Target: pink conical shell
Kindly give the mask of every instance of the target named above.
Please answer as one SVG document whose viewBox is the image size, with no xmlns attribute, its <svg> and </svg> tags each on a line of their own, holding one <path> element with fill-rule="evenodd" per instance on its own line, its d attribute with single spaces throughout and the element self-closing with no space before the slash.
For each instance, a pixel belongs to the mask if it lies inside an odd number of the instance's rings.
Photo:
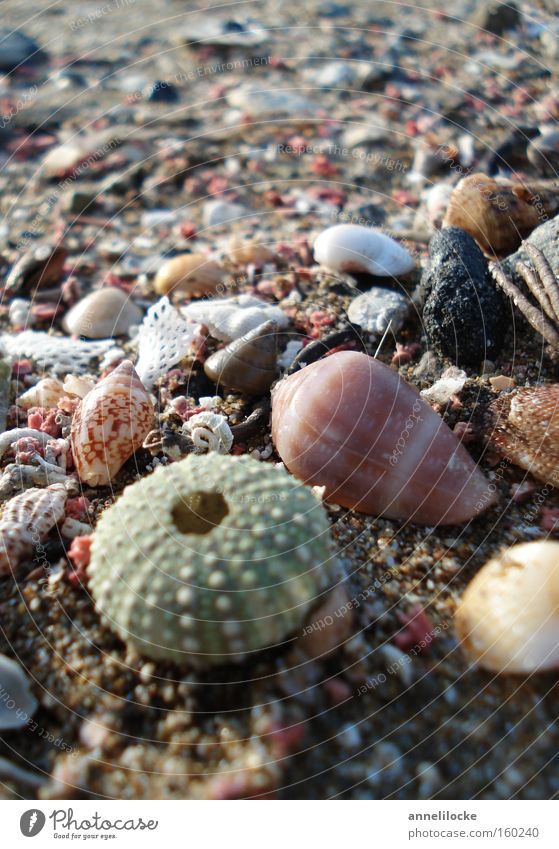
<svg viewBox="0 0 559 849">
<path fill-rule="evenodd" d="M 425 525 L 454 524 L 469 520 L 490 506 L 495 500 L 493 490 L 470 456 L 443 421 L 395 371 L 362 353 L 343 351 L 318 361 L 283 380 L 273 390 L 272 437 L 283 462 L 294 475 L 306 483 L 325 487 L 324 499 L 370 514 L 411 520 Z"/>
<path fill-rule="evenodd" d="M 74 414 L 71 431 L 71 444 L 76 469 L 81 480 L 91 486 L 107 485 L 114 478 L 126 460 L 138 449 L 153 426 L 154 416 L 153 406 L 147 392 L 130 361 L 125 361 L 98 383 L 83 399 Z"/>
</svg>

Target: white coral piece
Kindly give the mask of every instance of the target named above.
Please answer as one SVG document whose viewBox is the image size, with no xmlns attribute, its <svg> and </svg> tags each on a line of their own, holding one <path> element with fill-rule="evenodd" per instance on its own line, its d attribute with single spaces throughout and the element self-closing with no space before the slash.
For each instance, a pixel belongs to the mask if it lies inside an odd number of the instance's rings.
<svg viewBox="0 0 559 849">
<path fill-rule="evenodd" d="M 444 371 L 439 379 L 429 388 L 421 391 L 420 396 L 430 404 L 444 404 L 448 402 L 453 395 L 458 395 L 462 390 L 467 380 L 467 376 L 466 372 L 452 365 Z"/>
<path fill-rule="evenodd" d="M 34 360 L 43 370 L 49 367 L 55 374 L 83 372 L 87 370 L 92 360 L 106 355 L 109 350 L 114 349 L 114 343 L 112 339 L 88 341 L 63 337 L 52 336 L 44 332 L 27 330 L 15 335 L 9 334 L 2 335 L 1 340 L 9 354 L 14 358 L 26 357 Z M 120 356 L 124 355 L 119 348 Z"/>
<path fill-rule="evenodd" d="M 206 326 L 214 338 L 228 342 L 239 338 L 267 321 L 272 320 L 278 325 L 278 329 L 284 329 L 288 323 L 288 318 L 280 308 L 248 295 L 241 295 L 235 297 L 220 299 L 211 299 L 193 302 L 182 308 L 182 312 L 187 318 L 200 323 Z"/>
<path fill-rule="evenodd" d="M 146 388 L 151 388 L 157 379 L 164 375 L 188 353 L 197 328 L 195 323 L 183 319 L 178 311 L 171 305 L 168 297 L 164 296 L 149 309 L 141 325 L 137 336 L 138 344 L 138 358 L 135 369 Z"/>
<path fill-rule="evenodd" d="M 205 411 L 192 416 L 185 424 L 183 428 L 193 441 L 196 453 L 216 452 L 220 454 L 227 454 L 233 445 L 233 435 L 225 416 Z"/>
</svg>

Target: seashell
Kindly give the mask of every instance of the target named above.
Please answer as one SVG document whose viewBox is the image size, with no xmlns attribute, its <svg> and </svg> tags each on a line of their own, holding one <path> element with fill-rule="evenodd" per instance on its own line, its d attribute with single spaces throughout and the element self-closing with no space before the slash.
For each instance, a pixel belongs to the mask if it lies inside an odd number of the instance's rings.
<svg viewBox="0 0 559 849">
<path fill-rule="evenodd" d="M 157 273 L 154 282 L 154 289 L 158 295 L 167 295 L 175 291 L 190 295 L 201 295 L 214 294 L 225 281 L 227 273 L 219 264 L 200 253 L 178 255 L 164 263 Z"/>
<path fill-rule="evenodd" d="M 235 297 L 195 302 L 189 304 L 181 310 L 184 316 L 207 327 L 211 335 L 216 339 L 227 342 L 238 339 L 267 321 L 274 321 L 280 330 L 286 328 L 289 322 L 288 318 L 281 309 L 249 295 L 241 295 Z"/>
<path fill-rule="evenodd" d="M 537 479 L 555 486 L 559 483 L 559 383 L 535 387 L 523 387 L 501 396 L 489 405 L 485 415 L 485 439 L 491 448 L 514 464 L 526 470 Z"/>
<path fill-rule="evenodd" d="M 242 264 L 247 264 L 252 263 L 258 266 L 273 262 L 278 258 L 275 253 L 265 242 L 260 242 L 255 239 L 242 239 L 239 234 L 234 234 L 229 241 L 227 253 L 235 263 Z"/>
<path fill-rule="evenodd" d="M 414 268 L 414 260 L 410 253 L 393 239 L 374 229 L 352 224 L 340 224 L 329 228 L 322 232 L 315 241 L 313 250 L 316 262 L 334 271 L 346 273 L 366 273 L 378 276 L 395 277 L 409 273 Z"/>
<path fill-rule="evenodd" d="M 233 435 L 225 416 L 207 411 L 192 416 L 184 425 L 184 430 L 190 437 L 194 445 L 195 453 L 215 452 L 219 454 L 227 454 L 233 445 Z"/>
<path fill-rule="evenodd" d="M 83 399 L 94 387 L 95 383 L 92 379 L 71 374 L 68 374 L 65 379 L 63 385 L 64 394 L 72 396 L 76 396 Z"/>
<path fill-rule="evenodd" d="M 21 298 L 15 298 L 10 302 L 9 313 L 9 321 L 11 326 L 15 328 L 32 327 L 36 322 L 36 318 L 32 311 L 32 304 L 30 300 Z"/>
<path fill-rule="evenodd" d="M 272 321 L 268 321 L 211 355 L 204 363 L 204 370 L 207 376 L 217 384 L 222 384 L 227 387 L 251 395 L 260 395 L 266 393 L 277 376 L 277 325 Z"/>
<path fill-rule="evenodd" d="M 497 257 L 509 255 L 520 246 L 522 239 L 530 234 L 534 228 L 559 211 L 559 187 L 551 183 L 518 184 L 504 179 L 493 179 L 483 174 L 473 174 L 461 180 L 453 191 L 443 223 L 443 227 L 458 227 L 470 233 L 486 256 Z"/>
<path fill-rule="evenodd" d="M 199 667 L 241 661 L 264 648 L 281 645 L 295 635 L 312 608 L 319 603 L 333 582 L 334 561 L 326 512 L 309 489 L 296 482 L 286 471 L 245 457 L 190 455 L 127 487 L 115 504 L 103 512 L 93 535 L 88 576 L 92 595 L 105 623 L 144 655 Z"/>
<path fill-rule="evenodd" d="M 11 358 L 0 340 L 0 435 L 4 433 L 6 428 L 7 417 L 10 405 L 11 374 L 12 370 L 12 365 Z"/>
<path fill-rule="evenodd" d="M 179 312 L 170 304 L 169 297 L 165 296 L 150 307 L 139 329 L 137 338 L 138 346 L 138 359 L 136 365 L 137 372 L 145 387 L 150 389 L 157 380 L 165 374 L 189 352 L 198 326 L 190 321 L 185 321 Z"/>
<path fill-rule="evenodd" d="M 73 306 L 63 319 L 62 325 L 67 332 L 74 335 L 95 339 L 105 338 L 127 334 L 131 327 L 140 323 L 143 317 L 143 312 L 123 290 L 113 286 L 107 286 L 92 292 Z"/>
<path fill-rule="evenodd" d="M 63 266 L 67 256 L 67 250 L 61 245 L 40 244 L 34 247 L 20 257 L 11 270 L 6 281 L 5 289 L 8 294 L 32 294 L 40 287 L 45 287 L 59 282 Z"/>
<path fill-rule="evenodd" d="M 29 680 L 25 674 L 19 663 L 0 653 L 0 731 L 5 731 L 24 728 L 37 709 L 37 701 L 31 692 Z"/>
<path fill-rule="evenodd" d="M 363 353 L 343 351 L 313 363 L 276 384 L 272 393 L 272 437 L 281 459 L 294 475 L 308 484 L 325 487 L 324 499 L 370 514 L 409 520 L 425 525 L 454 524 L 470 520 L 496 500 L 483 474 L 444 422 L 395 371 Z"/>
<path fill-rule="evenodd" d="M 410 299 L 399 292 L 379 287 L 373 287 L 366 292 L 359 295 L 350 302 L 347 314 L 350 321 L 364 330 L 377 336 L 382 336 L 389 326 L 393 335 L 398 333 L 405 321 L 410 311 Z"/>
<path fill-rule="evenodd" d="M 456 613 L 455 624 L 463 649 L 470 660 L 489 670 L 499 673 L 529 674 L 559 668 L 559 543 L 552 541 L 538 541 L 515 545 L 488 561 L 467 587 Z"/>
<path fill-rule="evenodd" d="M 70 439 L 76 470 L 81 481 L 91 486 L 109 485 L 125 462 L 142 444 L 149 431 L 153 428 L 154 412 L 150 397 L 135 371 L 131 361 L 124 361 L 107 376 L 98 382 L 79 404 L 73 416 Z"/>
<path fill-rule="evenodd" d="M 31 555 L 34 546 L 45 537 L 64 515 L 67 494 L 64 484 L 57 483 L 44 488 L 31 488 L 9 500 L 5 506 L 0 521 L 0 575 L 5 575 L 16 570 L 22 560 Z"/>
<path fill-rule="evenodd" d="M 58 380 L 54 378 L 44 378 L 17 398 L 17 405 L 26 410 L 35 406 L 43 407 L 49 409 L 55 407 L 65 391 L 62 383 Z"/>
</svg>

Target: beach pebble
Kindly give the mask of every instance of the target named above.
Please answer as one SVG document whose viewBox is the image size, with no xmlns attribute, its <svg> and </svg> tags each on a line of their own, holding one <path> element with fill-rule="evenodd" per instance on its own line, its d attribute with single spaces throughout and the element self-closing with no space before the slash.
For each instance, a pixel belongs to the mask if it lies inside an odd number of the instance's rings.
<svg viewBox="0 0 559 849">
<path fill-rule="evenodd" d="M 19 30 L 8 27 L 0 27 L 0 70 L 6 72 L 10 72 L 16 69 L 21 65 L 35 63 L 44 58 L 44 53 L 36 42 Z"/>
<path fill-rule="evenodd" d="M 541 250 L 549 263 L 556 277 L 559 277 L 559 215 L 546 221 L 535 229 L 525 241 Z M 531 266 L 531 261 L 522 245 L 520 248 L 501 262 L 503 270 L 521 289 L 521 291 L 525 291 L 525 285 L 522 279 L 516 272 L 516 265 L 519 261 Z"/>
<path fill-rule="evenodd" d="M 484 566 L 467 587 L 456 613 L 455 622 L 457 632 L 468 659 L 493 672 L 527 674 L 559 667 L 559 541 L 538 541 L 516 545 L 498 554 Z"/>
<path fill-rule="evenodd" d="M 217 263 L 202 253 L 192 253 L 190 254 L 182 254 L 166 261 L 157 272 L 154 282 L 154 288 L 157 294 L 164 295 L 177 291 L 191 295 L 200 295 L 213 294 L 223 283 L 226 277 L 226 271 Z"/>
<path fill-rule="evenodd" d="M 301 94 L 291 91 L 284 91 L 271 89 L 264 86 L 258 88 L 250 86 L 246 87 L 242 86 L 233 88 L 227 95 L 227 100 L 230 105 L 252 115 L 257 115 L 259 119 L 266 118 L 275 118 L 279 116 L 286 116 L 303 119 L 314 116 L 319 110 L 318 104 Z"/>
<path fill-rule="evenodd" d="M 503 294 L 498 290 L 489 273 L 487 263 L 481 251 L 471 236 L 460 228 L 445 228 L 436 233 L 430 244 L 429 260 L 421 279 L 421 294 L 424 299 L 423 317 L 425 330 L 432 348 L 438 353 L 448 357 L 460 365 L 478 364 L 483 360 L 495 357 L 501 350 L 510 318 L 510 312 Z"/>
<path fill-rule="evenodd" d="M 527 147 L 527 155 L 528 159 L 534 166 L 542 176 L 556 179 L 559 167 L 559 132 L 554 126 L 543 129 L 540 135 L 530 141 Z"/>
<path fill-rule="evenodd" d="M 394 240 L 377 230 L 352 224 L 339 224 L 325 230 L 317 238 L 314 244 L 314 256 L 317 263 L 334 271 L 346 273 L 368 273 L 373 275 L 394 277 L 408 273 L 414 268 L 414 260 L 410 253 Z"/>
<path fill-rule="evenodd" d="M 217 227 L 244 218 L 251 213 L 243 204 L 220 200 L 212 200 L 206 202 L 204 206 L 203 213 L 204 222 L 207 227 Z"/>
<path fill-rule="evenodd" d="M 374 287 L 352 300 L 348 309 L 348 317 L 352 323 L 359 325 L 363 330 L 376 335 L 381 336 L 390 324 L 390 332 L 394 334 L 398 333 L 407 318 L 410 308 L 410 299 L 399 292 L 379 287 Z"/>
<path fill-rule="evenodd" d="M 465 371 L 461 370 L 454 366 L 445 370 L 439 379 L 429 388 L 421 391 L 420 395 L 430 404 L 446 404 L 455 395 L 459 394 L 462 390 L 467 379 L 467 375 Z"/>
<path fill-rule="evenodd" d="M 107 286 L 92 292 L 73 306 L 63 320 L 63 327 L 69 334 L 95 339 L 107 338 L 126 334 L 132 326 L 137 325 L 142 321 L 143 313 L 127 293 L 117 287 Z"/>
<path fill-rule="evenodd" d="M 37 701 L 31 692 L 28 679 L 20 665 L 13 660 L 0 653 L 0 695 L 0 731 L 7 731 L 25 727 L 28 721 L 33 715 L 37 708 Z"/>
<path fill-rule="evenodd" d="M 482 4 L 478 5 L 471 17 L 471 23 L 475 26 L 487 32 L 500 36 L 507 30 L 517 26 L 521 21 L 521 15 L 516 4 L 510 0 L 503 2 L 503 0 L 488 0 Z"/>
</svg>

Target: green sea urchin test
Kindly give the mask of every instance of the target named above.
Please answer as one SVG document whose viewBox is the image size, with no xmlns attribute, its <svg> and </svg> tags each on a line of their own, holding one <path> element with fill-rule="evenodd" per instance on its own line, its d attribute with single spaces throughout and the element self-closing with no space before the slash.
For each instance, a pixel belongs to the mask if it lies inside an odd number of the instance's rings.
<svg viewBox="0 0 559 849">
<path fill-rule="evenodd" d="M 128 487 L 115 504 L 103 513 L 93 537 L 89 570 L 91 590 L 102 618 L 118 635 L 145 655 L 198 667 L 243 660 L 250 653 L 282 643 L 301 626 L 310 610 L 331 585 L 334 560 L 326 512 L 311 491 L 282 470 L 245 457 L 191 455 L 184 460 L 156 470 L 154 474 Z"/>
</svg>

